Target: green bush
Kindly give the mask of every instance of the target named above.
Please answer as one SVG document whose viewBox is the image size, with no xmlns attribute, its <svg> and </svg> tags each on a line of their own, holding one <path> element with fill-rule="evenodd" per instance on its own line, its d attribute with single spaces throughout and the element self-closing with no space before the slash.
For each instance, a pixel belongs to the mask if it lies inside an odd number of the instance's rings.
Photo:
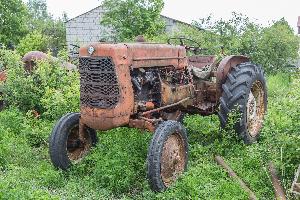
<svg viewBox="0 0 300 200">
<path fill-rule="evenodd" d="M 17 47 L 17 50 L 20 55 L 22 55 L 22 56 L 31 51 L 38 51 L 47 52 L 49 48 L 49 42 L 50 42 L 52 38 L 41 33 L 36 31 L 30 33 L 20 40 L 20 42 Z"/>
<path fill-rule="evenodd" d="M 56 119 L 68 112 L 74 112 L 79 110 L 79 75 L 77 71 L 69 71 L 62 67 L 62 65 L 60 61 L 55 62 L 46 60 L 39 62 L 33 72 L 29 73 L 25 71 L 23 65 L 19 61 L 19 57 L 9 51 L 3 51 L 3 53 L 12 56 L 7 56 L 6 66 L 7 72 L 7 80 L 4 85 L 4 98 L 8 105 L 17 107 L 24 112 L 34 110 L 41 114 L 44 117 L 51 119 Z"/>
<path fill-rule="evenodd" d="M 257 49 L 252 52 L 247 52 L 254 61 L 263 65 L 266 71 L 276 73 L 289 70 L 287 66 L 297 60 L 299 56 L 298 54 L 299 46 L 299 38 L 294 35 L 294 31 L 288 24 L 288 22 L 283 19 L 281 19 L 269 27 L 263 29 L 260 37 L 257 43 Z"/>
</svg>

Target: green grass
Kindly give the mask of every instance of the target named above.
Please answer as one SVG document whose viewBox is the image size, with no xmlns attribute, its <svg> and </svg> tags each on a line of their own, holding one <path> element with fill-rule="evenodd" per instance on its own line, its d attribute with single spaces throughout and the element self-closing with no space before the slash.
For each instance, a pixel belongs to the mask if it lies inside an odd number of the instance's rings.
<svg viewBox="0 0 300 200">
<path fill-rule="evenodd" d="M 282 178 L 284 187 L 288 192 L 290 188 L 296 166 L 300 161 L 300 126 L 299 121 L 300 106 L 299 82 L 291 84 L 289 76 L 283 74 L 274 76 L 268 78 L 269 96 L 269 110 L 259 142 L 250 146 L 245 145 L 232 133 L 220 133 L 218 116 L 203 117 L 196 115 L 186 117 L 184 122 L 189 134 L 190 154 L 188 171 L 166 192 L 157 194 L 151 191 L 146 181 L 146 163 L 147 149 L 152 135 L 139 130 L 126 128 L 118 128 L 110 131 L 98 133 L 99 143 L 83 161 L 66 172 L 56 170 L 52 167 L 48 153 L 48 137 L 55 122 L 44 120 L 36 120 L 29 114 L 24 114 L 13 107 L 0 113 L 0 199 L 214 199 L 248 199 L 247 195 L 233 179 L 229 177 L 224 171 L 214 160 L 215 155 L 221 155 L 225 160 L 248 185 L 255 194 L 261 199 L 275 199 L 267 168 L 268 160 L 274 162 Z"/>
</svg>

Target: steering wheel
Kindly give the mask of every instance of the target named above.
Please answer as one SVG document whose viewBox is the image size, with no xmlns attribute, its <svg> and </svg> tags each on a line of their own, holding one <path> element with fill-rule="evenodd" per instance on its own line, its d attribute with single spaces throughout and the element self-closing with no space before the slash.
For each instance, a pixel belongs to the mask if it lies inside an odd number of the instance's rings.
<svg viewBox="0 0 300 200">
<path fill-rule="evenodd" d="M 174 41 L 178 41 L 180 42 L 180 46 L 186 47 L 184 48 L 188 51 L 193 51 L 195 54 L 199 52 L 205 50 L 209 50 L 205 48 L 201 48 L 199 43 L 192 39 L 184 37 L 172 37 L 174 38 L 169 38 L 167 42 L 169 45 L 176 44 L 176 43 L 171 42 Z M 188 42 L 192 44 L 191 46 L 185 44 Z"/>
</svg>

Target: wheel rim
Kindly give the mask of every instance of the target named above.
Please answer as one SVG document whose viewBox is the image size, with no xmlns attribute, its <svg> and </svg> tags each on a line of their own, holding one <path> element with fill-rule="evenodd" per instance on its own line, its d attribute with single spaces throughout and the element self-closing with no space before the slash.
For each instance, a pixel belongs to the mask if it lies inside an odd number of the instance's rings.
<svg viewBox="0 0 300 200">
<path fill-rule="evenodd" d="M 166 187 L 170 186 L 178 177 L 180 175 L 184 172 L 185 168 L 186 157 L 186 153 L 184 150 L 184 142 L 181 136 L 176 131 L 175 133 L 169 136 L 165 142 L 163 148 L 161 162 L 161 175 L 163 182 Z"/>
<path fill-rule="evenodd" d="M 259 81 L 255 81 L 252 86 L 249 95 L 247 103 L 247 128 L 249 133 L 252 137 L 256 137 L 258 134 L 262 126 L 265 112 L 265 94 L 263 86 L 261 82 Z"/>
<path fill-rule="evenodd" d="M 83 130 L 84 130 L 84 139 L 82 140 L 80 140 L 79 135 L 79 125 L 77 125 L 70 129 L 68 136 L 67 145 L 67 153 L 70 160 L 75 163 L 80 161 L 89 151 L 92 145 L 92 143 L 89 132 L 88 131 L 85 127 Z"/>
</svg>

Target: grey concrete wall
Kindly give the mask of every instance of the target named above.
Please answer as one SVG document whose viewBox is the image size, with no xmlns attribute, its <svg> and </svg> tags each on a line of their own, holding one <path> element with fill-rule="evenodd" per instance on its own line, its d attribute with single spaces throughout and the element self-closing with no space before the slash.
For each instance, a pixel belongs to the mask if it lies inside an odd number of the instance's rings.
<svg viewBox="0 0 300 200">
<path fill-rule="evenodd" d="M 100 21 L 102 14 L 103 16 L 103 11 L 101 7 L 98 7 L 94 9 L 75 18 L 71 20 L 69 20 L 66 24 L 66 34 L 68 46 L 71 44 L 80 45 L 92 42 L 96 42 L 101 40 L 102 39 L 107 37 L 111 34 L 112 30 L 106 27 L 100 25 Z"/>
<path fill-rule="evenodd" d="M 70 44 L 81 45 L 92 42 L 97 42 L 103 39 L 107 39 L 113 36 L 113 30 L 109 28 L 100 25 L 100 19 L 103 14 L 103 10 L 101 6 L 100 6 L 90 11 L 70 20 L 66 24 L 66 35 L 67 43 L 70 50 L 71 48 Z M 166 24 L 166 32 L 172 32 L 178 29 L 178 21 L 164 16 L 162 18 Z"/>
</svg>

